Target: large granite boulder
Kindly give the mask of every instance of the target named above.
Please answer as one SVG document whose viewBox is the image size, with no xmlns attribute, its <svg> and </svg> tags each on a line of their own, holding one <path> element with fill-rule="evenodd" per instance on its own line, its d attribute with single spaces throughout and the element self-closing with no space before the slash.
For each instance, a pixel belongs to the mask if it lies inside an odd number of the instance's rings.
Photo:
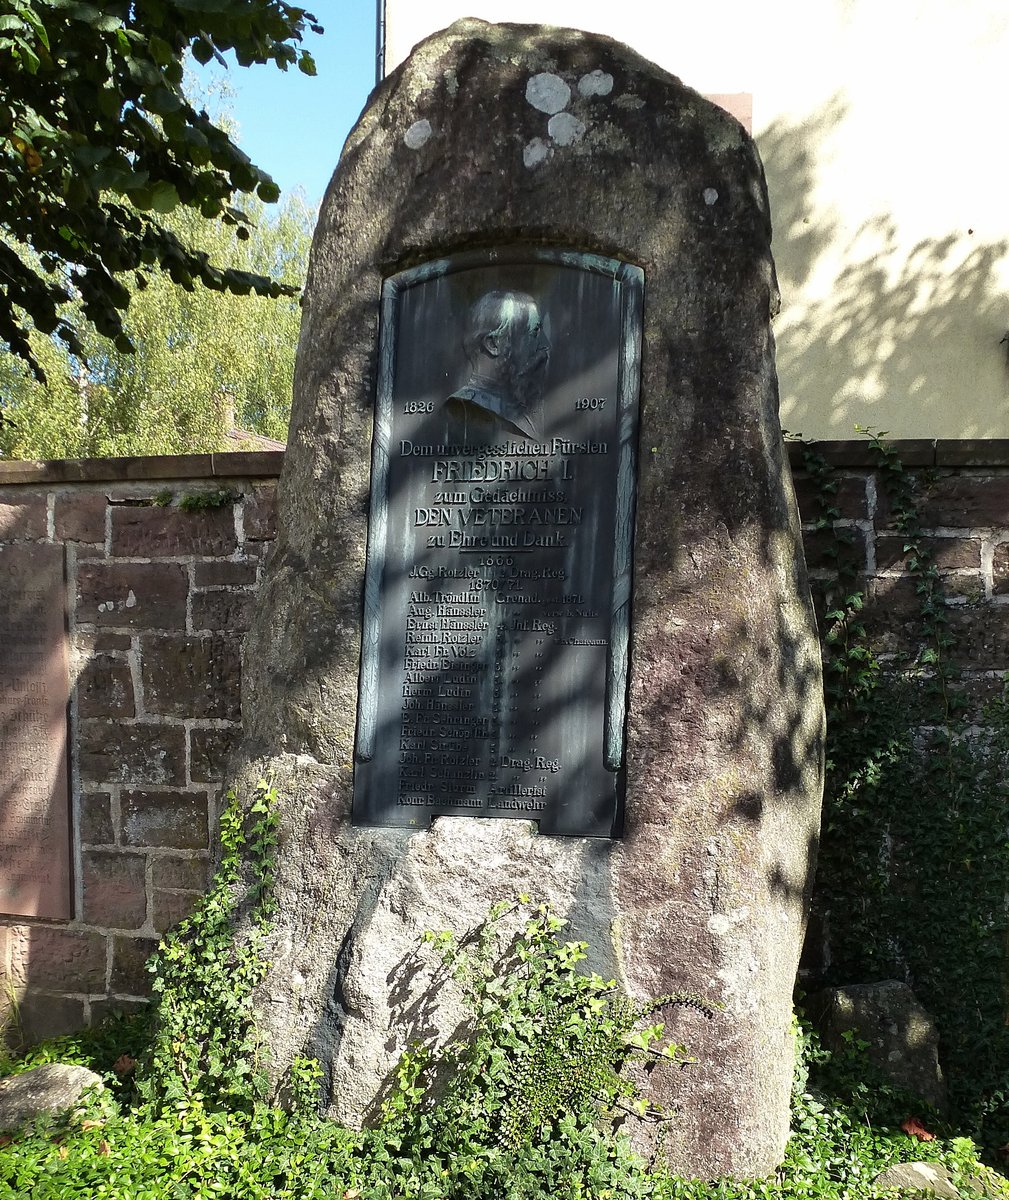
<svg viewBox="0 0 1009 1200">
<path fill-rule="evenodd" d="M 290 442 L 280 487 L 279 528 L 244 657 L 245 788 L 266 772 L 280 791 L 279 911 L 257 1004 L 279 1084 L 293 1055 L 308 1052 L 324 1063 L 328 1112 L 354 1125 L 370 1121 L 399 1054 L 413 1037 L 446 1038 L 461 1019 L 449 985 L 419 953 L 424 930 L 475 926 L 495 901 L 525 892 L 549 902 L 590 945 L 592 966 L 639 998 L 686 990 L 722 1005 L 710 1023 L 688 1009 L 668 1013 L 668 1029 L 698 1060 L 690 1069 L 656 1067 L 643 1082 L 651 1097 L 680 1111 L 665 1129 L 664 1153 L 680 1171 L 704 1176 L 767 1173 L 784 1152 L 792 1065 L 791 997 L 817 841 L 821 778 L 822 704 L 819 659 L 791 487 L 778 424 L 771 320 L 777 305 L 765 184 L 754 144 L 734 118 L 614 40 L 571 31 L 464 21 L 425 41 L 375 92 L 349 140 L 323 204 L 310 262 Z M 442 816 L 420 831 L 350 824 L 381 292 L 385 276 L 466 249 L 519 245 L 593 252 L 644 268 L 643 338 L 623 835 L 616 839 L 542 836 L 531 821 Z M 641 1126 L 634 1137 L 648 1151 L 654 1127 Z"/>
</svg>

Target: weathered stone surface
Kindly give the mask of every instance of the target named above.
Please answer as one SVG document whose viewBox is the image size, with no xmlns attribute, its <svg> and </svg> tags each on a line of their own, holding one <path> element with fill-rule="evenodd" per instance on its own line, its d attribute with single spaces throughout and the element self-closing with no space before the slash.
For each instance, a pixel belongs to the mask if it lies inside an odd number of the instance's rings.
<svg viewBox="0 0 1009 1200">
<path fill-rule="evenodd" d="M 276 484 L 271 482 L 252 489 L 246 494 L 243 513 L 245 537 L 250 540 L 267 540 L 273 538 L 276 532 Z"/>
<path fill-rule="evenodd" d="M 260 994 L 260 1012 L 278 1078 L 295 1053 L 313 1053 L 325 1064 L 331 1113 L 353 1123 L 373 1118 L 377 1095 L 411 1037 L 448 1037 L 459 1017 L 445 988 L 432 989 L 415 955 L 424 929 L 473 926 L 493 902 L 524 890 L 551 903 L 591 945 L 592 965 L 640 997 L 687 988 L 725 1004 L 712 1023 L 674 1011 L 669 1029 L 699 1060 L 689 1072 L 654 1073 L 645 1086 L 657 1100 L 678 1105 L 680 1118 L 666 1127 L 666 1153 L 679 1171 L 755 1175 L 772 1169 L 785 1147 L 792 1063 L 791 1000 L 818 828 L 822 722 L 819 663 L 791 488 L 778 427 L 770 318 L 777 303 L 764 184 L 754 146 L 732 118 L 616 42 L 576 32 L 467 21 L 427 41 L 380 86 L 352 136 L 323 206 L 311 262 L 278 527 L 244 661 L 245 791 L 265 771 L 282 796 L 278 925 L 265 954 L 272 964 Z M 429 830 L 352 827 L 350 813 L 380 291 L 384 275 L 467 248 L 526 243 L 595 252 L 643 266 L 645 281 L 625 827 L 621 841 L 542 837 L 523 821 L 437 818 Z M 545 74 L 558 78 L 569 98 L 559 123 L 527 98 L 531 79 Z M 578 81 L 596 71 L 613 78 L 611 90 L 579 92 Z"/>
<path fill-rule="evenodd" d="M 201 897 L 200 893 L 187 893 L 172 891 L 155 891 L 153 901 L 153 922 L 155 929 L 162 934 L 183 920 L 193 912 Z"/>
<path fill-rule="evenodd" d="M 145 875 L 146 863 L 142 855 L 111 850 L 84 852 L 82 865 L 83 885 L 83 918 L 88 924 L 125 929 L 137 929 L 145 923 L 147 914 Z"/>
<path fill-rule="evenodd" d="M 238 725 L 230 728 L 195 728 L 190 733 L 190 776 L 193 782 L 220 783 L 223 779 L 227 762 L 240 741 L 241 731 Z"/>
<path fill-rule="evenodd" d="M 111 798 L 108 792 L 89 792 L 81 796 L 80 834 L 82 843 L 94 845 L 111 844 L 115 841 L 111 812 Z"/>
<path fill-rule="evenodd" d="M 191 606 L 192 618 L 193 631 L 211 630 L 234 634 L 246 631 L 251 622 L 255 599 L 254 592 L 246 589 L 221 589 L 194 593 Z"/>
<path fill-rule="evenodd" d="M 188 577 L 184 565 L 169 563 L 134 563 L 90 561 L 78 565 L 77 619 L 79 623 L 91 623 L 108 627 L 184 629 L 186 624 L 186 604 L 188 592 Z"/>
<path fill-rule="evenodd" d="M 83 1094 L 89 1087 L 104 1092 L 104 1084 L 100 1076 L 87 1068 L 74 1065 L 51 1063 L 34 1068 L 0 1082 L 0 1129 L 11 1130 L 44 1113 L 57 1114 L 71 1109 L 80 1101 Z"/>
<path fill-rule="evenodd" d="M 191 511 L 176 508 L 117 506 L 111 513 L 111 553 L 117 557 L 153 558 L 187 556 L 225 556 L 233 552 L 237 545 L 233 506 L 229 503 L 222 507 Z"/>
<path fill-rule="evenodd" d="M 957 1200 L 966 1192 L 957 1186 L 953 1176 L 942 1164 L 933 1162 L 894 1163 L 877 1176 L 873 1184 L 880 1189 L 907 1192 L 929 1193 L 945 1200 Z M 983 1165 L 978 1172 L 969 1179 L 970 1191 L 997 1200 L 1003 1200 L 1009 1192 L 1009 1181 L 1006 1177 Z"/>
<path fill-rule="evenodd" d="M 124 844 L 138 846 L 160 846 L 184 849 L 207 849 L 209 835 L 206 794 L 153 791 L 124 791 L 121 800 Z"/>
<path fill-rule="evenodd" d="M 977 538 L 921 538 L 920 540 L 931 554 L 935 566 L 941 570 L 981 570 L 981 542 Z M 879 536 L 876 540 L 876 563 L 878 571 L 905 566 L 908 556 L 904 549 L 907 544 L 907 538 L 890 536 Z"/>
<path fill-rule="evenodd" d="M 132 676 L 129 664 L 106 655 L 98 655 L 87 663 L 78 681 L 78 710 L 81 717 L 135 717 L 135 702 Z"/>
<path fill-rule="evenodd" d="M 879 1069 L 891 1080 L 939 1109 L 945 1104 L 946 1090 L 938 1055 L 938 1034 L 932 1019 L 905 983 L 891 980 L 878 983 L 823 990 L 809 997 L 807 1007 L 829 1049 L 842 1050 L 845 1045 L 844 1033 L 851 1032 L 868 1043 L 867 1053 Z"/>
<path fill-rule="evenodd" d="M 180 717 L 212 718 L 233 720 L 239 717 L 239 698 L 240 648 L 237 639 L 224 636 L 165 635 L 142 638 L 142 673 L 144 702 L 147 713 Z"/>
<path fill-rule="evenodd" d="M 21 926 L 12 931 L 10 942 L 10 974 L 13 985 L 19 990 L 29 985 L 34 989 L 59 991 L 64 989 L 66 979 L 73 978 L 80 992 L 100 992 L 105 990 L 106 964 L 106 943 L 103 935 L 48 926 Z"/>
<path fill-rule="evenodd" d="M 164 856 L 154 860 L 152 867 L 152 881 L 155 888 L 163 888 L 201 893 L 205 891 L 208 885 L 209 865 L 205 857 L 181 856 Z"/>
<path fill-rule="evenodd" d="M 104 543 L 106 536 L 106 521 L 107 497 L 104 492 L 85 493 L 84 492 L 57 493 L 54 506 L 54 531 L 57 539 L 87 543 Z"/>
<path fill-rule="evenodd" d="M 255 562 L 226 560 L 213 562 L 200 562 L 195 564 L 195 583 L 197 587 L 236 586 L 252 585 L 256 583 L 257 571 Z"/>
<path fill-rule="evenodd" d="M 46 493 L 29 493 L 21 489 L 0 489 L 0 538 L 7 541 L 30 540 L 39 540 L 46 538 L 48 514 Z"/>
<path fill-rule="evenodd" d="M 82 720 L 79 727 L 78 746 L 81 777 L 85 782 L 110 783 L 183 785 L 186 781 L 186 729 L 181 725 L 139 724 L 127 725 L 97 720 Z"/>
<path fill-rule="evenodd" d="M 147 973 L 145 965 L 158 946 L 157 940 L 152 938 L 124 937 L 117 936 L 112 938 L 113 948 L 110 987 L 114 993 L 135 996 L 146 996 L 150 990 L 151 976 Z"/>
<path fill-rule="evenodd" d="M 25 1044 L 34 1044 L 41 1041 L 74 1033 L 85 1027 L 84 1002 L 80 998 L 61 995 L 55 995 L 33 989 L 29 989 L 18 1001 L 18 1021 L 21 1037 Z"/>
</svg>

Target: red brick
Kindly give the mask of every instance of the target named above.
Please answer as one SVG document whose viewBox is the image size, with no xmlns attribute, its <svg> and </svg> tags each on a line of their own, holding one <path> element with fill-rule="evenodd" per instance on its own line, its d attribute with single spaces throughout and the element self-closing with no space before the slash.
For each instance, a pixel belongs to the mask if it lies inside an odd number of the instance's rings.
<svg viewBox="0 0 1009 1200">
<path fill-rule="evenodd" d="M 975 538 L 922 538 L 922 544 L 931 554 L 935 566 L 941 570 L 973 569 L 980 570 L 981 541 Z M 900 536 L 880 535 L 876 542 L 876 568 L 882 570 L 906 566 L 907 556 L 903 550 L 907 540 Z"/>
<path fill-rule="evenodd" d="M 151 977 L 144 967 L 158 945 L 158 940 L 151 938 L 114 936 L 112 940 L 112 962 L 110 986 L 112 992 L 136 996 L 144 996 L 150 993 Z"/>
<path fill-rule="evenodd" d="M 930 488 L 918 514 L 925 528 L 941 526 L 957 528 L 978 527 L 1009 528 L 1009 475 L 981 477 L 977 476 L 958 475 L 937 479 Z"/>
<path fill-rule="evenodd" d="M 147 915 L 147 903 L 145 881 L 146 860 L 143 855 L 109 851 L 88 851 L 83 853 L 83 920 L 87 923 L 111 928 L 134 929 L 144 925 Z"/>
<path fill-rule="evenodd" d="M 273 539 L 276 534 L 276 482 L 271 482 L 254 488 L 246 494 L 244 502 L 244 519 L 243 523 L 245 539 L 252 541 Z"/>
<path fill-rule="evenodd" d="M 27 926 L 20 929 L 22 936 L 13 944 L 11 974 L 15 986 L 30 984 L 33 988 L 56 991 L 101 992 L 105 991 L 106 961 L 106 940 L 103 934 L 70 930 L 49 926 Z"/>
<path fill-rule="evenodd" d="M 83 780 L 100 784 L 123 783 L 134 786 L 155 785 L 183 785 L 185 781 L 186 732 L 184 727 L 153 724 L 126 725 L 113 722 L 86 719 L 79 723 L 79 752 L 80 772 Z"/>
<path fill-rule="evenodd" d="M 242 732 L 240 725 L 229 728 L 205 729 L 193 729 L 190 735 L 190 777 L 193 782 L 222 783 L 228 761 L 241 739 Z"/>
<path fill-rule="evenodd" d="M 118 506 L 113 509 L 111 519 L 111 552 L 113 556 L 149 558 L 187 556 L 212 557 L 227 557 L 237 548 L 234 520 L 233 505 L 230 501 L 222 507 L 189 512 L 178 508 Z"/>
<path fill-rule="evenodd" d="M 197 630 L 226 631 L 233 633 L 245 632 L 249 629 L 255 608 L 255 593 L 248 589 L 223 589 L 214 591 L 194 593 L 191 605 L 192 629 Z"/>
<path fill-rule="evenodd" d="M 135 713 L 133 682 L 129 665 L 105 655 L 99 655 L 88 662 L 82 671 L 77 684 L 78 710 L 81 717 L 133 717 Z"/>
<path fill-rule="evenodd" d="M 142 668 L 144 703 L 147 712 L 180 717 L 211 718 L 238 720 L 240 715 L 240 643 L 235 639 L 219 636 L 168 635 L 142 638 Z"/>
<path fill-rule="evenodd" d="M 47 497 L 45 493 L 27 492 L 21 489 L 10 488 L 0 490 L 0 540 L 12 541 L 17 540 L 41 540 L 47 538 Z"/>
<path fill-rule="evenodd" d="M 948 683 L 949 690 L 960 698 L 964 705 L 963 716 L 972 722 L 985 723 L 985 709 L 1003 698 L 1006 682 L 1002 677 L 966 674 L 958 679 L 953 680 Z"/>
<path fill-rule="evenodd" d="M 83 1000 L 70 997 L 36 992 L 31 988 L 19 1001 L 19 1022 L 24 1043 L 29 1045 L 45 1040 L 78 1032 L 86 1026 Z M 68 990 L 84 990 L 73 986 L 73 981 L 68 981 Z"/>
<path fill-rule="evenodd" d="M 865 594 L 865 603 L 861 618 L 871 639 L 879 639 L 874 647 L 878 652 L 892 653 L 907 649 L 921 634 L 921 600 L 914 580 L 906 576 L 876 578 L 868 582 Z"/>
<path fill-rule="evenodd" d="M 126 999 L 119 997 L 110 998 L 92 999 L 90 1004 L 91 1014 L 91 1025 L 93 1026 L 111 1016 L 138 1013 L 148 1009 L 150 1002 L 146 999 Z"/>
<path fill-rule="evenodd" d="M 152 866 L 152 879 L 154 888 L 186 891 L 205 892 L 208 886 L 210 870 L 208 858 L 204 856 L 166 856 L 154 859 Z"/>
<path fill-rule="evenodd" d="M 950 661 L 953 665 L 978 670 L 1009 670 L 1009 606 L 982 605 L 951 609 L 948 613 L 950 628 L 955 640 L 949 654 Z"/>
<path fill-rule="evenodd" d="M 846 527 L 839 531 L 844 537 L 840 540 L 837 533 L 828 530 L 804 531 L 802 538 L 807 566 L 810 570 L 824 568 L 835 570 L 842 566 L 859 571 L 864 571 L 866 563 L 864 536 L 861 529 Z"/>
<path fill-rule="evenodd" d="M 1009 543 L 1000 543 L 994 547 L 993 560 L 993 590 L 995 594 L 1000 595 L 1009 593 Z"/>
<path fill-rule="evenodd" d="M 257 573 L 256 563 L 248 561 L 221 560 L 214 562 L 200 562 L 195 564 L 195 582 L 197 587 L 218 586 L 242 586 L 255 584 Z"/>
<path fill-rule="evenodd" d="M 200 893 L 189 893 L 159 890 L 154 893 L 154 903 L 153 924 L 158 933 L 163 933 L 186 918 L 193 912 L 201 898 Z"/>
<path fill-rule="evenodd" d="M 867 520 L 866 481 L 864 476 L 844 476 L 834 473 L 829 481 L 836 485 L 836 489 L 824 498 L 829 507 L 837 509 L 840 517 L 849 520 Z M 793 481 L 801 519 L 805 523 L 816 523 L 823 514 L 818 500 L 817 487 L 812 480 L 798 473 Z"/>
<path fill-rule="evenodd" d="M 83 492 L 59 493 L 55 498 L 54 515 L 55 536 L 58 540 L 88 543 L 104 543 L 105 537 L 107 498 L 104 493 Z"/>
<path fill-rule="evenodd" d="M 111 813 L 111 796 L 104 792 L 84 793 L 81 798 L 80 834 L 82 843 L 93 845 L 109 845 L 114 843 L 114 834 Z"/>
<path fill-rule="evenodd" d="M 89 561 L 78 565 L 77 622 L 116 627 L 173 629 L 185 629 L 188 580 L 186 568 L 180 564 L 152 563 L 124 563 L 101 561 Z"/>
<path fill-rule="evenodd" d="M 93 653 L 107 653 L 128 651 L 132 644 L 132 637 L 128 634 L 98 633 L 91 638 Z"/>
<path fill-rule="evenodd" d="M 121 800 L 124 843 L 131 845 L 150 847 L 167 847 L 183 849 L 207 849 L 209 840 L 207 796 L 202 794 L 149 791 L 124 791 Z"/>
</svg>

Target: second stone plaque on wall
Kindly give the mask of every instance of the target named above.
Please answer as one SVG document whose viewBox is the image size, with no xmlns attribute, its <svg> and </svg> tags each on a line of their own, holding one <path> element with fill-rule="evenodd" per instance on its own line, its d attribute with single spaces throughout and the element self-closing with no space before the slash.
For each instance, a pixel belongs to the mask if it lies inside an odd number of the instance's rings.
<svg viewBox="0 0 1009 1200">
<path fill-rule="evenodd" d="M 642 292 L 641 269 L 596 255 L 540 250 L 460 255 L 402 272 L 384 285 L 353 814 L 358 824 L 426 825 L 437 814 L 535 819 L 543 833 L 609 837 L 620 834 L 622 795 Z"/>
</svg>

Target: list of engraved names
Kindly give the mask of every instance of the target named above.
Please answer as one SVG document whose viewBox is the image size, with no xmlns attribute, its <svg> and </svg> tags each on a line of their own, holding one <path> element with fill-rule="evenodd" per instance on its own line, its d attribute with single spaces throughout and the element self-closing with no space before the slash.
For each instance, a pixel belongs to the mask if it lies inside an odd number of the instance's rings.
<svg viewBox="0 0 1009 1200">
<path fill-rule="evenodd" d="M 0 912 L 65 919 L 71 917 L 68 806 L 66 766 L 66 709 L 69 686 L 65 627 L 62 549 L 54 546 L 17 546 L 0 546 L 0 569 L 5 585 L 0 598 Z"/>
</svg>

